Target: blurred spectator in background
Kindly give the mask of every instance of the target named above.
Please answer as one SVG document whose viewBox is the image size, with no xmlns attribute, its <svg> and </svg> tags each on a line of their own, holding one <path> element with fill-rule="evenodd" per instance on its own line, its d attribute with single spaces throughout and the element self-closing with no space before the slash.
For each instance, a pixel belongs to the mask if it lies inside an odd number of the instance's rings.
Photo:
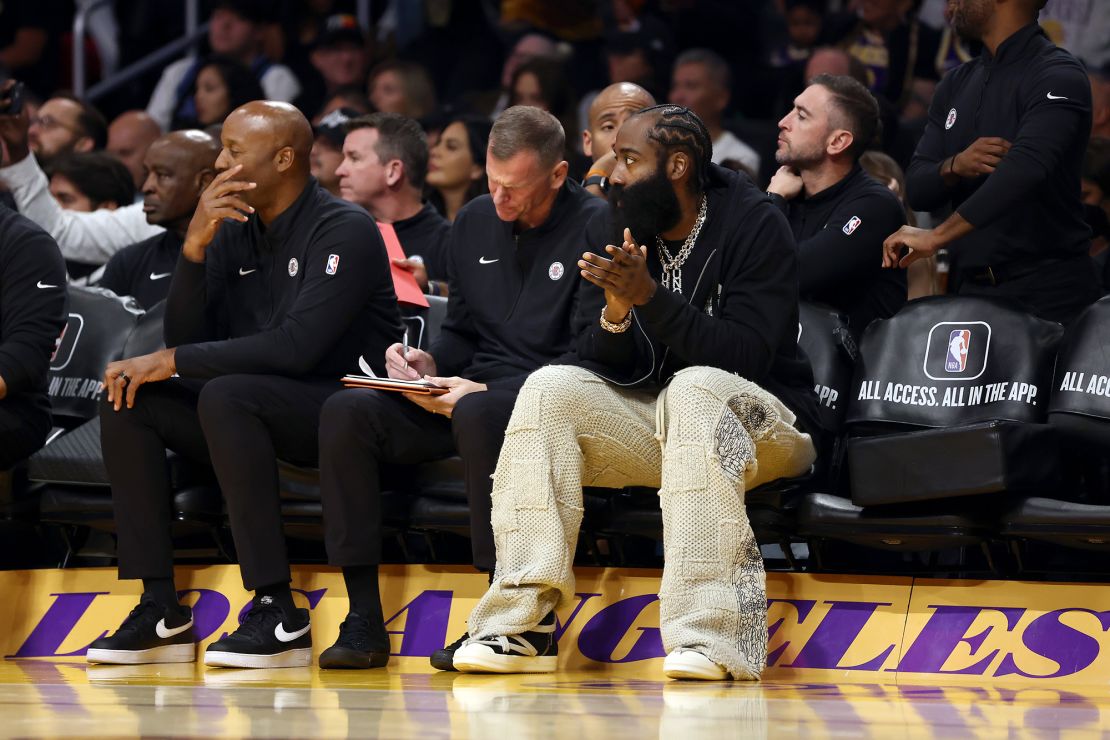
<svg viewBox="0 0 1110 740">
<path fill-rule="evenodd" d="M 916 215 L 907 202 L 904 171 L 894 159 L 881 151 L 871 150 L 864 153 L 859 160 L 860 165 L 870 176 L 886 186 L 899 198 L 905 212 L 906 224 L 917 227 Z M 938 283 L 937 260 L 935 256 L 927 259 L 918 260 L 909 266 L 906 272 L 907 300 L 943 293 L 942 286 Z"/>
<path fill-rule="evenodd" d="M 105 152 L 83 152 L 64 155 L 53 160 L 48 171 L 50 175 L 50 192 L 62 208 L 82 212 L 91 212 L 102 208 L 112 210 L 132 203 L 136 199 L 132 175 L 123 163 Z"/>
<path fill-rule="evenodd" d="M 252 70 L 230 58 L 216 56 L 208 59 L 199 66 L 190 95 L 193 102 L 191 117 L 176 117 L 172 128 L 201 128 L 222 123 L 229 113 L 249 101 L 265 99 L 265 93 Z"/>
<path fill-rule="evenodd" d="M 588 126 L 582 133 L 582 146 L 584 154 L 592 163 L 582 183 L 590 194 L 607 198 L 609 186 L 608 181 L 615 167 L 616 157 L 613 146 L 619 128 L 631 114 L 641 109 L 655 105 L 656 101 L 648 91 L 634 83 L 620 82 L 606 87 L 594 98 L 589 110 Z"/>
<path fill-rule="evenodd" d="M 61 58 L 60 38 L 65 30 L 66 14 L 64 0 L 9 0 L 0 3 L 0 79 L 9 76 L 22 80 L 42 99 L 58 88 L 58 75 Z"/>
<path fill-rule="evenodd" d="M 1093 235 L 1090 253 L 1099 268 L 1104 292 L 1110 290 L 1110 227 L 1110 138 L 1092 138 L 1089 143 L 1084 158 L 1081 183 L 1081 193 L 1086 220 L 1092 229 Z"/>
<path fill-rule="evenodd" d="M 430 157 L 423 132 L 416 120 L 397 114 L 380 112 L 353 119 L 346 124 L 348 133 L 343 145 L 344 158 L 336 173 L 339 177 L 341 198 L 366 209 L 376 221 L 392 225 L 407 258 L 395 263 L 413 272 L 422 289 L 438 292 L 439 284 L 431 281 L 446 281 L 445 242 L 449 226 L 432 205 L 421 200 Z"/>
<path fill-rule="evenodd" d="M 467 96 L 470 107 L 484 113 L 488 112 L 492 121 L 509 106 L 512 84 L 518 67 L 536 58 L 559 59 L 563 53 L 558 44 L 551 37 L 538 33 L 532 32 L 523 34 L 516 40 L 506 57 L 501 70 L 500 89 L 491 95 L 473 94 Z"/>
<path fill-rule="evenodd" d="M 299 108 L 311 115 L 322 107 L 328 98 L 338 91 L 351 88 L 364 89 L 372 51 L 368 42 L 355 16 L 347 14 L 329 16 L 315 41 L 309 56 L 314 80 L 308 79 L 297 102 Z"/>
<path fill-rule="evenodd" d="M 366 113 L 352 108 L 338 108 L 322 118 L 314 127 L 314 141 L 310 156 L 310 171 L 312 176 L 316 178 L 320 185 L 334 195 L 340 198 L 339 179 L 336 171 L 343 160 L 343 145 L 346 134 L 346 122 Z"/>
<path fill-rule="evenodd" d="M 777 69 L 794 69 L 800 72 L 816 47 L 822 33 L 825 0 L 785 0 L 784 8 L 787 37 L 784 43 L 771 51 L 769 62 L 770 66 Z"/>
<path fill-rule="evenodd" d="M 646 89 L 657 99 L 661 99 L 666 91 L 674 52 L 670 33 L 662 23 L 650 16 L 628 16 L 623 21 L 618 18 L 616 28 L 607 33 L 605 39 L 605 50 L 609 73 L 609 83 L 632 82 Z"/>
<path fill-rule="evenodd" d="M 132 110 L 123 113 L 116 117 L 108 128 L 107 152 L 121 161 L 131 173 L 137 191 L 141 189 L 145 176 L 143 169 L 143 160 L 150 145 L 161 136 L 162 132 L 156 121 L 144 111 Z"/>
<path fill-rule="evenodd" d="M 921 0 L 859 0 L 854 14 L 838 16 L 829 20 L 829 36 L 866 66 L 870 91 L 890 102 L 904 119 L 919 119 L 925 116 L 939 77 L 937 64 L 941 33 L 917 20 L 916 12 Z"/>
<path fill-rule="evenodd" d="M 373 106 L 379 112 L 395 113 L 415 119 L 420 119 L 432 113 L 437 105 L 434 86 L 425 69 L 417 63 L 405 61 L 387 61 L 377 66 L 371 71 L 368 86 L 368 95 Z"/>
<path fill-rule="evenodd" d="M 426 181 L 429 201 L 435 206 L 448 222 L 453 222 L 460 208 L 475 197 L 489 192 L 485 168 L 486 152 L 492 123 L 486 117 L 457 117 L 445 126 L 436 144 L 431 148 Z"/>
<path fill-rule="evenodd" d="M 1092 123 L 1091 138 L 1110 138 L 1110 64 L 1100 70 L 1090 71 L 1088 75 L 1092 86 Z"/>
<path fill-rule="evenodd" d="M 525 105 L 539 108 L 553 114 L 563 126 L 565 131 L 577 130 L 576 98 L 566 77 L 564 65 L 555 59 L 537 58 L 528 61 L 516 68 L 510 87 L 510 106 Z M 566 137 L 567 151 L 564 156 L 570 164 L 569 176 L 576 180 L 580 179 L 589 163 L 582 161 L 583 156 L 571 137 Z"/>
<path fill-rule="evenodd" d="M 360 87 L 348 87 L 338 90 L 329 97 L 324 103 L 313 119 L 314 124 L 319 122 L 330 113 L 341 108 L 348 108 L 356 110 L 361 114 L 367 114 L 373 112 L 373 106 L 366 95 L 364 88 Z"/>
<path fill-rule="evenodd" d="M 52 97 L 40 106 L 35 116 L 29 120 L 27 135 L 30 148 L 40 165 L 47 166 L 55 157 L 74 152 L 87 152 L 104 148 L 107 142 L 107 124 L 103 116 L 92 106 L 71 97 Z M 9 154 L 12 163 L 23 159 L 9 145 Z"/>
<path fill-rule="evenodd" d="M 264 26 L 271 16 L 270 4 L 263 0 L 218 0 L 210 17 L 208 43 L 212 54 L 233 59 L 247 66 L 253 73 L 264 92 L 263 98 L 288 102 L 296 99 L 301 90 L 300 83 L 289 69 L 262 56 Z M 184 58 L 166 67 L 151 97 L 147 110 L 163 129 L 169 129 L 173 120 L 194 120 L 198 116 L 191 93 L 204 59 Z"/>
<path fill-rule="evenodd" d="M 724 114 L 729 105 L 731 93 L 731 74 L 727 63 L 716 53 L 707 49 L 691 49 L 680 54 L 675 62 L 669 98 L 669 102 L 689 108 L 704 122 L 712 138 L 712 161 L 718 164 L 727 159 L 737 160 L 752 171 L 759 172 L 760 158 L 756 151 L 721 126 Z"/>
</svg>

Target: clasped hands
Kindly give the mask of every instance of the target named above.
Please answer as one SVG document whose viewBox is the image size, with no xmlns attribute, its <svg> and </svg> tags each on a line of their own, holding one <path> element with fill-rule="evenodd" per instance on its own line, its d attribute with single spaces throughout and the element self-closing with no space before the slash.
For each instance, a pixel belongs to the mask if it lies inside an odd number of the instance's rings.
<svg viewBox="0 0 1110 740">
<path fill-rule="evenodd" d="M 624 243 L 619 247 L 609 244 L 605 248 L 608 257 L 586 252 L 577 264 L 582 277 L 605 291 L 606 305 L 605 311 L 607 320 L 616 323 L 621 323 L 634 306 L 646 304 L 654 296 L 657 286 L 647 267 L 647 247 L 636 244 L 629 228 L 624 228 Z"/>
</svg>

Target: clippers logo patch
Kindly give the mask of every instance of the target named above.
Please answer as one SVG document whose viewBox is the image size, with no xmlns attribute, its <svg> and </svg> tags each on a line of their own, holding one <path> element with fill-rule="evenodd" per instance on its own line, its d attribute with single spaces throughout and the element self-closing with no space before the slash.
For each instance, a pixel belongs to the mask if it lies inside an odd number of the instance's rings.
<svg viewBox="0 0 1110 740">
<path fill-rule="evenodd" d="M 550 266 L 548 272 L 549 277 L 553 282 L 561 279 L 565 272 L 565 268 L 561 262 L 553 262 Z"/>
<path fill-rule="evenodd" d="M 955 373 L 963 372 L 966 368 L 971 333 L 968 329 L 951 331 L 948 342 L 948 353 L 945 366 L 946 372 Z"/>
<path fill-rule="evenodd" d="M 957 119 L 957 112 L 955 108 L 951 108 L 946 118 L 945 125 L 946 130 L 951 129 L 955 123 Z"/>
<path fill-rule="evenodd" d="M 862 220 L 857 216 L 852 216 L 845 224 L 842 228 L 843 233 L 850 236 L 862 224 Z"/>
<path fill-rule="evenodd" d="M 292 277 L 297 275 L 299 268 L 299 264 L 296 258 L 291 258 L 288 264 L 288 274 Z"/>
<path fill-rule="evenodd" d="M 967 321 L 963 322 L 942 322 L 933 326 L 929 333 L 925 354 L 924 372 L 927 377 L 936 381 L 969 381 L 980 377 L 985 371 L 988 358 L 991 335 L 991 326 L 985 322 Z"/>
<path fill-rule="evenodd" d="M 326 269 L 326 274 L 331 275 L 335 275 L 338 269 L 340 258 L 338 254 L 331 254 L 328 258 Z"/>
<path fill-rule="evenodd" d="M 83 316 L 71 312 L 68 316 L 67 322 L 55 343 L 55 349 L 50 359 L 49 370 L 54 371 L 59 371 L 65 368 L 71 361 L 79 338 L 83 328 Z"/>
</svg>

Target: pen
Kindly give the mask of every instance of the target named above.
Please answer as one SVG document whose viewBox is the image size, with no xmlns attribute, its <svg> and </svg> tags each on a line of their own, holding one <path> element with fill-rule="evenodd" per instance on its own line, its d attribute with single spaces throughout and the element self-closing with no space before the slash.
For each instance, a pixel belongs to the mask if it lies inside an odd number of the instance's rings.
<svg viewBox="0 0 1110 740">
<path fill-rule="evenodd" d="M 405 361 L 405 367 L 408 368 L 407 356 L 409 352 L 409 334 L 407 329 L 404 330 L 402 342 L 403 348 L 403 358 Z"/>
</svg>

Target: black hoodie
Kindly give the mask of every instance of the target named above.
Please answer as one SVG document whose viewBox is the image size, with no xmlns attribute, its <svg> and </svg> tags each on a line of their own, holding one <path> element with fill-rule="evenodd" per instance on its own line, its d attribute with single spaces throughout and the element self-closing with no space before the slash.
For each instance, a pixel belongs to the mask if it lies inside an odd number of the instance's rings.
<svg viewBox="0 0 1110 740">
<path fill-rule="evenodd" d="M 682 269 L 685 294 L 672 293 L 660 284 L 650 302 L 633 309 L 633 327 L 619 335 L 604 331 L 596 319 L 580 338 L 578 352 L 583 365 L 616 384 L 632 388 L 661 389 L 676 372 L 690 366 L 711 366 L 742 376 L 775 395 L 797 415 L 801 430 L 817 436 L 820 432 L 811 366 L 797 344 L 799 322 L 797 250 L 786 218 L 750 180 L 718 166 L 712 166 L 709 174 L 707 217 L 695 246 Z M 648 248 L 650 273 L 658 281 L 663 273 L 654 244 Z"/>
</svg>

